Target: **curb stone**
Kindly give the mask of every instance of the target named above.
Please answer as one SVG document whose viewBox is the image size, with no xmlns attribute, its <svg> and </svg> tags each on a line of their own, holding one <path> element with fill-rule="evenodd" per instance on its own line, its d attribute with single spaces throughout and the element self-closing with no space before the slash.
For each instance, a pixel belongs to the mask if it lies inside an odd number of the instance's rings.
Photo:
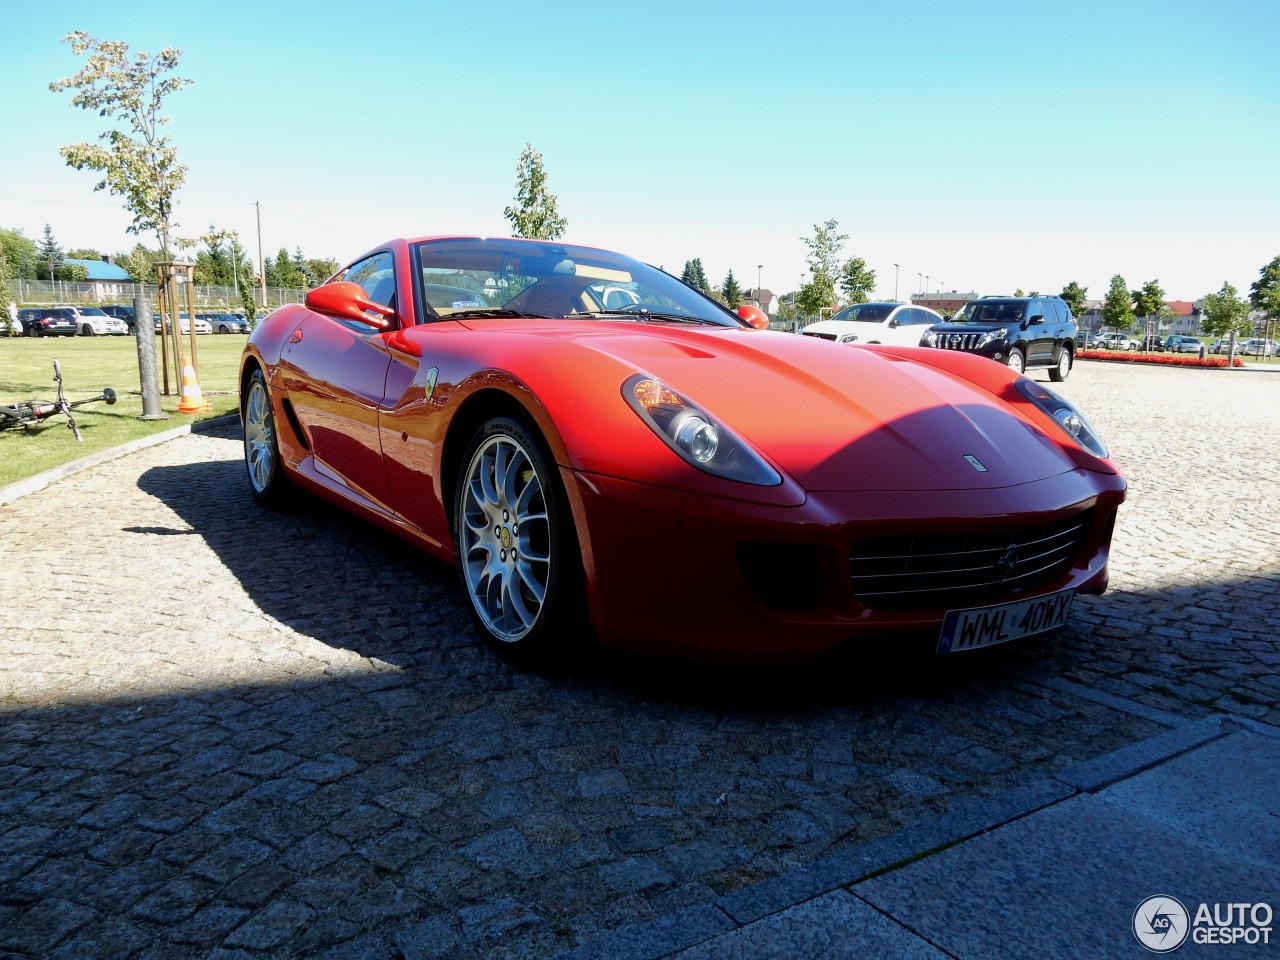
<svg viewBox="0 0 1280 960">
<path fill-rule="evenodd" d="M 186 424 L 155 434 L 133 440 L 58 466 L 0 489 L 0 506 L 6 505 L 42 489 L 54 482 L 79 472 L 143 449 L 160 444 L 187 434 L 207 432 L 239 421 L 239 413 Z"/>
</svg>

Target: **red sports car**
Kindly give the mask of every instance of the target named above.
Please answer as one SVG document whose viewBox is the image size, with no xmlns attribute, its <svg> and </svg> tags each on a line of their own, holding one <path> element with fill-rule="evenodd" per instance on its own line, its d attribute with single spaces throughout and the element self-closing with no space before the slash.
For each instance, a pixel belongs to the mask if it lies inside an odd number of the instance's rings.
<svg viewBox="0 0 1280 960">
<path fill-rule="evenodd" d="M 845 642 L 928 633 L 942 654 L 1029 636 L 1063 625 L 1075 594 L 1105 590 L 1110 537 L 1126 485 L 1084 414 L 1042 384 L 967 353 L 888 347 L 848 350 L 817 339 L 767 331 L 764 315 L 750 306 L 733 313 L 659 269 L 601 249 L 530 240 L 437 237 L 389 242 L 353 262 L 299 304 L 277 309 L 252 331 L 240 367 L 245 460 L 252 494 L 261 502 L 278 500 L 296 483 L 456 564 L 485 639 L 509 656 L 545 656 L 588 634 L 604 644 L 698 657 L 798 660 Z"/>
</svg>

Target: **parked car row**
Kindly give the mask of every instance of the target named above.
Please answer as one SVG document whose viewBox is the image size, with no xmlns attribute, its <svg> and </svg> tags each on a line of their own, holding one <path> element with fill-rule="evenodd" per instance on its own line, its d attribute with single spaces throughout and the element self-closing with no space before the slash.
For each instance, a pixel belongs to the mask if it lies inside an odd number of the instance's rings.
<svg viewBox="0 0 1280 960">
<path fill-rule="evenodd" d="M 130 332 L 126 323 L 96 307 L 50 306 L 49 307 L 23 308 L 17 312 L 23 336 L 77 336 L 125 335 Z"/>
<path fill-rule="evenodd" d="M 18 317 L 22 335 L 31 337 L 52 336 L 75 336 L 132 335 L 135 327 L 135 311 L 132 305 L 108 304 L 101 307 L 59 305 L 18 309 Z M 250 333 L 251 326 L 244 313 L 196 313 L 195 330 L 197 334 L 217 333 L 221 334 Z M 183 333 L 188 332 L 190 325 L 188 315 L 183 312 L 180 316 Z M 160 317 L 158 312 L 153 312 L 153 325 L 156 333 L 160 333 Z"/>
<path fill-rule="evenodd" d="M 841 311 L 830 319 L 806 326 L 800 334 L 846 343 L 915 346 L 971 352 L 1003 363 L 1020 373 L 1035 367 L 1049 368 L 1050 378 L 1058 382 L 1068 378 L 1076 351 L 1078 326 L 1065 301 L 1055 296 L 1011 297 L 989 296 L 970 301 L 949 320 L 929 309 L 913 305 L 888 302 L 856 304 Z"/>
</svg>

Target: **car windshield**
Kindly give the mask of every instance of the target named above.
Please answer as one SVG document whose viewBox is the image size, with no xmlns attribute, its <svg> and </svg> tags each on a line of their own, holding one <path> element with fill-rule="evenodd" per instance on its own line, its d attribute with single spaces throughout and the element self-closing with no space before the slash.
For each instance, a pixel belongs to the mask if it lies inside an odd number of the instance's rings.
<svg viewBox="0 0 1280 960">
<path fill-rule="evenodd" d="M 107 316 L 104 311 L 99 308 L 93 307 L 80 307 L 79 309 L 82 316 Z"/>
<path fill-rule="evenodd" d="M 830 318 L 834 320 L 880 323 L 886 319 L 899 304 L 893 303 L 861 303 L 844 308 Z"/>
<path fill-rule="evenodd" d="M 671 275 L 627 257 L 592 248 L 517 239 L 466 239 L 422 241 L 415 248 L 424 299 L 436 316 L 497 316 L 568 317 L 628 316 L 638 320 L 684 320 L 728 326 L 742 325 L 737 317 Z"/>
<path fill-rule="evenodd" d="M 956 323 L 999 323 L 1022 322 L 1026 304 L 1021 301 L 989 300 L 970 301 L 953 316 L 951 322 Z"/>
</svg>

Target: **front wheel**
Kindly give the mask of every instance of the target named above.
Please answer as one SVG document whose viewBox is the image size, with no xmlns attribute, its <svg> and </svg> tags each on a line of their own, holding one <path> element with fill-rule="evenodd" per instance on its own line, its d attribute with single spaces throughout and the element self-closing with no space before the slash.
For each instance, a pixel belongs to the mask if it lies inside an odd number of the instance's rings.
<svg viewBox="0 0 1280 960">
<path fill-rule="evenodd" d="M 95 336 L 95 330 L 88 323 L 82 325 L 80 333 L 84 336 Z"/>
<path fill-rule="evenodd" d="M 1025 356 L 1021 348 L 1014 347 L 1010 352 L 1007 362 L 1008 367 L 1017 374 L 1023 374 L 1025 371 Z"/>
<path fill-rule="evenodd" d="M 272 407 L 265 377 L 261 370 L 255 370 L 251 375 L 242 399 L 242 417 L 244 436 L 244 456 L 248 480 L 253 495 L 260 503 L 271 505 L 278 503 L 286 483 L 282 469 Z"/>
<path fill-rule="evenodd" d="M 1049 369 L 1050 379 L 1055 382 L 1061 382 L 1066 380 L 1070 375 L 1072 364 L 1072 356 L 1070 351 L 1064 347 L 1059 347 L 1057 351 L 1057 356 L 1055 365 Z"/>
<path fill-rule="evenodd" d="M 566 648 L 580 630 L 583 610 L 581 599 L 581 562 L 572 520 L 551 459 L 539 438 L 520 422 L 505 416 L 487 421 L 472 438 L 463 461 L 454 493 L 454 530 L 461 577 L 475 617 L 488 643 L 506 657 L 527 661 L 545 658 Z"/>
</svg>

